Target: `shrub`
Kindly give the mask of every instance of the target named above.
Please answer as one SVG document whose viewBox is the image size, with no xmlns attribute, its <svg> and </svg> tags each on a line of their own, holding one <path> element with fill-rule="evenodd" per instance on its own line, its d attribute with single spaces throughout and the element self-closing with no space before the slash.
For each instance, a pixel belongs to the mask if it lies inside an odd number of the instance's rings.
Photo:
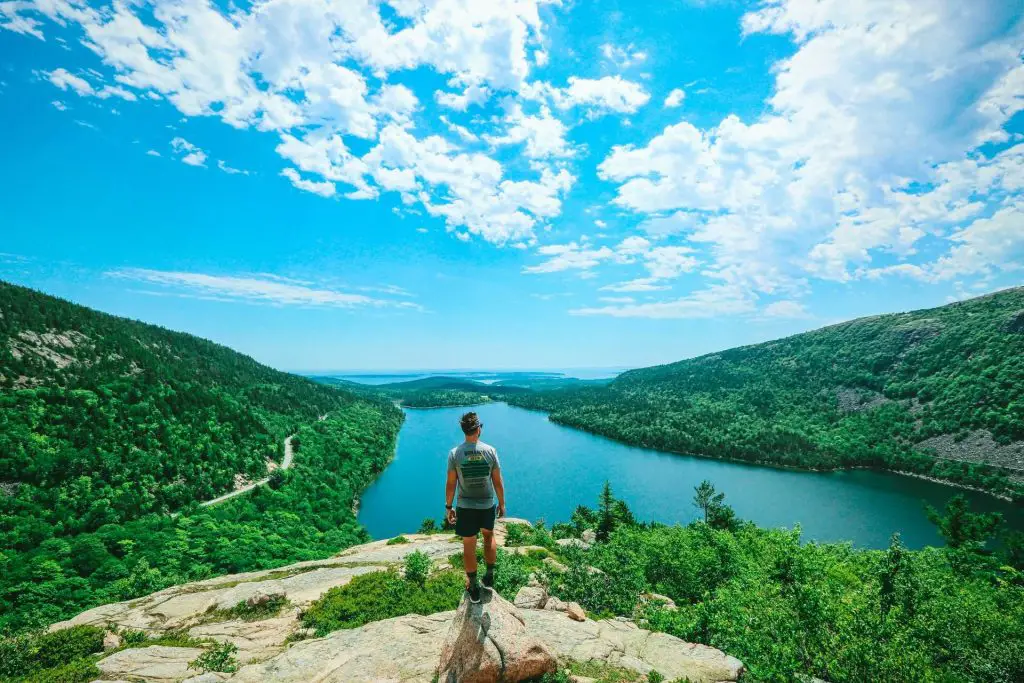
<svg viewBox="0 0 1024 683">
<path fill-rule="evenodd" d="M 238 647 L 232 643 L 225 642 L 216 645 L 205 651 L 188 665 L 189 668 L 198 670 L 202 672 L 215 672 L 232 673 L 237 671 L 239 664 L 236 655 Z"/>
<path fill-rule="evenodd" d="M 393 545 L 406 544 L 410 542 L 404 535 L 400 535 L 389 539 L 385 544 L 389 546 Z"/>
<path fill-rule="evenodd" d="M 523 524 L 507 524 L 506 529 L 507 535 L 505 545 L 509 547 L 523 546 L 528 535 L 529 527 Z"/>
<path fill-rule="evenodd" d="M 26 679 L 32 683 L 87 683 L 101 677 L 102 673 L 96 666 L 93 658 L 81 658 L 60 666 L 43 670 L 35 673 Z"/>
<path fill-rule="evenodd" d="M 268 596 L 266 600 L 251 604 L 244 600 L 239 602 L 233 607 L 220 613 L 230 619 L 239 619 L 245 621 L 255 621 L 270 618 L 278 615 L 285 606 L 290 603 L 284 594 L 276 593 Z"/>
<path fill-rule="evenodd" d="M 461 574 L 453 571 L 446 571 L 430 577 L 421 585 L 404 579 L 392 570 L 381 572 L 372 572 L 355 577 L 348 585 L 331 589 L 305 611 L 301 617 L 304 626 L 315 629 L 318 637 L 339 629 L 359 627 L 367 623 L 409 614 L 429 614 L 456 608 L 464 591 L 464 582 Z"/>
<path fill-rule="evenodd" d="M 46 669 L 61 667 L 92 654 L 103 650 L 104 629 L 91 626 L 77 626 L 66 629 L 33 635 L 25 635 L 0 641 L 0 678 L 18 678 Z"/>
<path fill-rule="evenodd" d="M 426 582 L 431 568 L 431 559 L 424 553 L 418 550 L 407 555 L 405 559 L 404 568 L 404 572 L 406 580 L 423 586 Z"/>
<path fill-rule="evenodd" d="M 433 518 L 427 518 L 422 521 L 418 533 L 425 534 L 429 534 L 436 533 L 438 529 L 436 522 Z"/>
</svg>

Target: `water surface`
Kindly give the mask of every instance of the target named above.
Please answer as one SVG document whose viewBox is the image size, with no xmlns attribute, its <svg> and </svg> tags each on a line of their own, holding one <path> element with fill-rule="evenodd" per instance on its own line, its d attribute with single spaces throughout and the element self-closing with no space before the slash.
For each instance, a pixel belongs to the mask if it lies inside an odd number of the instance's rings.
<svg viewBox="0 0 1024 683">
<path fill-rule="evenodd" d="M 542 516 L 548 523 L 567 520 L 578 503 L 594 507 L 603 482 L 609 479 L 617 496 L 626 500 L 638 519 L 687 524 L 698 514 L 692 503 L 693 489 L 703 478 L 713 482 L 740 516 L 762 526 L 791 528 L 799 523 L 807 540 L 852 541 L 860 547 L 885 547 L 893 531 L 900 531 L 906 545 L 915 548 L 942 543 L 923 511 L 924 501 L 941 508 L 952 495 L 966 493 L 974 509 L 1001 511 L 1015 528 L 1024 528 L 1024 512 L 996 498 L 911 477 L 864 470 L 823 473 L 802 472 L 665 453 L 626 445 L 549 422 L 545 414 L 496 403 L 475 407 L 485 425 L 482 439 L 497 448 L 505 478 L 508 515 L 534 520 Z M 443 518 L 447 451 L 462 440 L 457 420 L 466 408 L 407 410 L 394 461 L 362 497 L 359 519 L 377 539 L 415 531 L 425 517 Z"/>
</svg>

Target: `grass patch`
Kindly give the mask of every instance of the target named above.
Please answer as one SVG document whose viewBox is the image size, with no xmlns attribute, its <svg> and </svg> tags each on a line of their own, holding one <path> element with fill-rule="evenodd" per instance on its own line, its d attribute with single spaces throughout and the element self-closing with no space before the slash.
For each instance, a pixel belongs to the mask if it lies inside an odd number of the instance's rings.
<svg viewBox="0 0 1024 683">
<path fill-rule="evenodd" d="M 232 643 L 224 642 L 216 645 L 205 651 L 188 665 L 188 668 L 197 670 L 203 673 L 208 672 L 215 672 L 232 673 L 238 670 L 239 664 L 236 655 L 239 648 Z"/>
<path fill-rule="evenodd" d="M 547 674 L 540 679 L 540 683 L 570 683 L 572 675 L 595 679 L 595 683 L 639 683 L 643 681 L 662 683 L 665 679 L 655 672 L 651 672 L 646 678 L 641 674 L 631 669 L 611 665 L 601 662 L 591 661 L 581 662 L 571 661 L 555 673 Z"/>
<path fill-rule="evenodd" d="M 309 607 L 301 616 L 302 625 L 315 630 L 317 638 L 339 629 L 356 628 L 371 622 L 411 614 L 427 615 L 456 608 L 464 591 L 464 581 L 460 572 L 444 571 L 427 578 L 422 584 L 404 579 L 394 570 L 363 574 L 353 578 L 349 584 L 331 589 Z"/>
<path fill-rule="evenodd" d="M 266 601 L 251 605 L 244 600 L 239 602 L 234 606 L 225 610 L 215 610 L 209 613 L 224 621 L 236 619 L 249 622 L 272 618 L 278 616 L 283 609 L 290 604 L 285 595 L 281 594 L 272 594 Z"/>
<path fill-rule="evenodd" d="M 406 544 L 410 542 L 404 535 L 400 535 L 389 539 L 385 544 L 389 546 L 393 545 Z"/>
</svg>

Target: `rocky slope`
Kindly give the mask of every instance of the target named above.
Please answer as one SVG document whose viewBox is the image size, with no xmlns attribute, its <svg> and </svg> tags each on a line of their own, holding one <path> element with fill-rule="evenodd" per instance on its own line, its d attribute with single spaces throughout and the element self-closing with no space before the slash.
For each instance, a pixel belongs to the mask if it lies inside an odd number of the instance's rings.
<svg viewBox="0 0 1024 683">
<path fill-rule="evenodd" d="M 552 598 L 535 599 L 536 585 L 527 587 L 515 607 L 495 594 L 478 606 L 464 601 L 458 610 L 427 615 L 409 615 L 331 633 L 323 638 L 308 638 L 297 616 L 301 611 L 331 588 L 348 583 L 356 575 L 399 565 L 409 553 L 420 550 L 441 566 L 459 547 L 457 538 L 447 535 L 408 535 L 408 543 L 392 545 L 379 541 L 354 547 L 326 560 L 304 562 L 269 571 L 231 575 L 163 590 L 140 599 L 97 607 L 51 627 L 52 631 L 83 624 L 145 631 L 151 635 L 185 631 L 190 637 L 236 644 L 241 668 L 233 674 L 209 673 L 199 675 L 187 666 L 203 652 L 202 648 L 153 645 L 117 650 L 97 663 L 105 681 L 150 681 L 156 683 L 231 681 L 392 681 L 430 683 L 439 672 L 443 681 L 523 680 L 553 668 L 556 660 L 610 664 L 643 674 L 655 669 L 669 680 L 680 678 L 702 683 L 737 680 L 744 666 L 736 659 L 710 647 L 687 643 L 669 635 L 647 631 L 624 619 L 594 621 Z M 275 617 L 247 622 L 227 615 L 240 602 L 256 603 L 268 596 L 282 595 L 288 600 L 288 607 Z"/>
</svg>

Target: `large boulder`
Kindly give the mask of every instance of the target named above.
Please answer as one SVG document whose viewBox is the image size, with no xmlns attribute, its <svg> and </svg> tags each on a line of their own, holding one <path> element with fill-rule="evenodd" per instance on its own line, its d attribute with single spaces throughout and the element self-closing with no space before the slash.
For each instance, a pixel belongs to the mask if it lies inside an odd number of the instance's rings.
<svg viewBox="0 0 1024 683">
<path fill-rule="evenodd" d="M 449 611 L 426 616 L 410 615 L 370 623 L 358 628 L 335 631 L 326 637 L 299 641 L 269 660 L 242 667 L 230 680 L 234 683 L 263 683 L 268 680 L 277 683 L 381 683 L 431 683 L 436 671 L 442 641 L 455 613 Z"/>
<path fill-rule="evenodd" d="M 559 658 L 580 661 L 593 661 L 630 669 L 642 674 L 657 671 L 668 680 L 687 679 L 692 683 L 714 683 L 737 681 L 744 668 L 740 661 L 714 648 L 698 644 L 689 643 L 668 634 L 651 632 L 640 628 L 627 619 L 576 622 L 563 613 L 544 610 L 531 610 L 521 613 L 531 633 L 546 643 Z"/>
<path fill-rule="evenodd" d="M 121 679 L 140 680 L 156 683 L 168 683 L 181 681 L 200 672 L 188 669 L 188 664 L 202 654 L 203 650 L 198 648 L 190 648 L 159 646 L 127 649 L 119 651 L 97 662 L 97 667 L 107 679 Z"/>
<path fill-rule="evenodd" d="M 438 683 L 513 683 L 538 677 L 557 668 L 556 658 L 544 643 L 528 633 L 523 618 L 514 606 L 492 591 L 483 591 L 481 603 L 472 604 L 465 595 L 455 614 L 443 646 L 438 671 Z"/>
<path fill-rule="evenodd" d="M 524 609 L 543 609 L 548 599 L 547 591 L 541 585 L 525 585 L 517 593 L 514 599 L 515 606 Z"/>
</svg>

